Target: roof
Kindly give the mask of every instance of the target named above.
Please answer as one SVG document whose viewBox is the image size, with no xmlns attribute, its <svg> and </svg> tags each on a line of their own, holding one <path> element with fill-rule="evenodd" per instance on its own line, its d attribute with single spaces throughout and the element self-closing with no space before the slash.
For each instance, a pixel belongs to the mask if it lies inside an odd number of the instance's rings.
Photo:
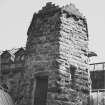
<svg viewBox="0 0 105 105">
<path fill-rule="evenodd" d="M 98 55 L 94 52 L 90 51 L 88 53 L 88 57 L 91 57 L 96 56 Z"/>
<path fill-rule="evenodd" d="M 18 50 L 13 54 L 15 55 L 22 50 L 25 51 L 25 47 L 20 47 L 22 48 L 18 48 Z"/>
<path fill-rule="evenodd" d="M 6 52 L 8 52 L 10 54 L 12 62 L 13 60 L 14 62 L 15 54 L 15 53 L 19 51 L 21 49 L 25 50 L 25 47 L 20 47 L 22 48 L 15 48 L 8 50 L 0 51 L 0 55 L 1 55 Z"/>
<path fill-rule="evenodd" d="M 18 47 L 17 49 L 13 48 L 13 49 L 7 51 L 12 55 L 10 56 L 15 57 L 15 55 L 14 55 L 19 49 Z"/>
</svg>

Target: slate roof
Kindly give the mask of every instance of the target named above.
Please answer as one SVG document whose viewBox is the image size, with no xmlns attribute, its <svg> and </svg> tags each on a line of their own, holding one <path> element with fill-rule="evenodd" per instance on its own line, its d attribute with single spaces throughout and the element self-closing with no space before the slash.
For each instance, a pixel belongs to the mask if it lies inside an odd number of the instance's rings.
<svg viewBox="0 0 105 105">
<path fill-rule="evenodd" d="M 6 51 L 11 55 L 11 60 L 14 61 L 15 57 L 15 53 L 17 52 L 22 48 L 24 49 L 25 51 L 25 47 L 21 47 L 21 48 L 14 48 L 9 50 L 0 51 L 0 56 L 2 54 Z"/>
</svg>

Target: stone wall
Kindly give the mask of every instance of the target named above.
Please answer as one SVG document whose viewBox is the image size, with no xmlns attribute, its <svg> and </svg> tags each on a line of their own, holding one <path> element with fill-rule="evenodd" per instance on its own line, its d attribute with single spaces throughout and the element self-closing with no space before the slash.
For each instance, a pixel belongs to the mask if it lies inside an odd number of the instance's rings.
<svg viewBox="0 0 105 105">
<path fill-rule="evenodd" d="M 24 87 L 25 88 L 23 83 L 24 77 L 24 58 L 23 58 L 20 56 L 26 54 L 24 53 L 24 49 L 22 48 L 18 48 L 20 49 L 15 49 L 7 50 L 3 51 L 0 55 L 0 62 L 1 60 L 0 65 L 0 85 L 5 84 L 6 84 L 6 85 L 8 88 L 7 92 L 9 93 L 13 100 L 16 105 L 19 104 L 20 104 L 21 101 L 23 97 L 24 92 L 23 94 Z M 17 57 L 16 55 L 17 52 Z"/>
<path fill-rule="evenodd" d="M 28 36 L 26 45 L 26 49 L 24 53 L 25 57 L 23 62 L 14 62 L 8 63 L 12 65 L 7 66 L 8 62 L 6 65 L 7 69 L 6 70 L 7 74 L 6 74 L 1 73 L 0 78 L 1 83 L 5 83 L 9 86 L 9 92 L 14 100 L 16 105 L 34 105 L 35 99 L 36 86 L 37 82 L 37 77 L 41 77 L 46 76 L 48 77 L 48 88 L 47 92 L 46 105 L 87 105 L 87 98 L 89 94 L 90 81 L 88 70 L 88 36 L 87 23 L 85 18 L 76 8 L 73 4 L 67 5 L 63 7 L 55 6 L 55 5 L 51 3 L 47 3 L 46 6 L 41 9 L 38 13 L 34 13 L 32 20 L 27 33 Z M 1 69 L 1 71 L 5 73 L 5 69 Z M 18 68 L 20 63 L 22 63 L 21 64 L 20 68 Z M 18 55 L 17 52 L 16 55 Z M 41 96 L 40 93 L 39 96 Z"/>
<path fill-rule="evenodd" d="M 40 75 L 42 76 L 46 74 L 48 77 L 48 86 L 47 101 L 47 105 L 80 105 L 84 104 L 85 105 L 87 102 L 87 98 L 89 94 L 89 87 L 88 64 L 88 33 L 86 20 L 84 16 L 77 10 L 73 4 L 65 6 L 61 8 L 58 7 L 51 3 L 47 3 L 45 7 L 42 8 L 37 14 L 35 13 L 33 17 L 32 21 L 28 30 L 28 36 L 26 48 L 26 59 L 25 64 L 26 70 L 25 75 L 26 81 L 30 81 L 33 77 L 36 82 L 35 75 Z M 25 98 L 28 100 L 30 96 L 32 100 L 33 100 L 32 95 L 34 94 L 28 94 L 30 95 Z M 27 84 L 27 88 L 25 89 L 29 89 L 30 84 Z M 34 90 L 30 92 L 34 92 L 36 90 Z M 32 102 L 33 101 L 28 101 L 28 102 Z"/>
<path fill-rule="evenodd" d="M 44 74 L 49 75 L 48 90 L 48 97 L 49 99 L 47 101 L 48 105 L 52 103 L 52 104 L 57 105 L 54 103 L 56 103 L 54 99 L 53 100 L 53 96 L 56 95 L 58 90 L 57 83 L 56 84 L 58 77 L 59 79 L 58 70 L 57 70 L 59 67 L 58 63 L 56 60 L 59 56 L 59 38 L 60 32 L 59 34 L 60 26 L 60 17 L 59 19 L 60 14 L 59 10 L 60 10 L 58 7 L 50 4 L 46 4 L 48 5 L 42 9 L 44 10 L 39 11 L 39 13 L 38 14 L 34 14 L 30 27 L 28 31 L 28 36 L 26 50 L 27 55 L 26 56 L 26 66 L 27 70 L 25 76 L 30 79 L 31 78 L 35 78 L 35 74 L 42 72 L 42 76 Z M 47 73 L 44 73 L 45 72 Z"/>
</svg>

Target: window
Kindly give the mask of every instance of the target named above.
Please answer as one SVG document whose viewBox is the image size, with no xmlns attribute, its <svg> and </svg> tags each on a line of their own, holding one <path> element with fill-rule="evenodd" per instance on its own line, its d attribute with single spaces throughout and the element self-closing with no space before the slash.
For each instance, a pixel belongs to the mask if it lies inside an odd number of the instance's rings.
<svg viewBox="0 0 105 105">
<path fill-rule="evenodd" d="M 21 61 L 25 60 L 24 59 L 24 55 L 21 56 Z"/>
</svg>

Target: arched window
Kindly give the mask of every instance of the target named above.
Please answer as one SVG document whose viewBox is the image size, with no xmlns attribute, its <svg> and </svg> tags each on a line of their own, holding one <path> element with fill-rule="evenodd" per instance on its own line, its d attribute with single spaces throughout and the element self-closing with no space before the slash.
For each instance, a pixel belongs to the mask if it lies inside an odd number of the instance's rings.
<svg viewBox="0 0 105 105">
<path fill-rule="evenodd" d="M 21 55 L 20 60 L 23 61 L 24 61 L 24 55 Z"/>
</svg>

